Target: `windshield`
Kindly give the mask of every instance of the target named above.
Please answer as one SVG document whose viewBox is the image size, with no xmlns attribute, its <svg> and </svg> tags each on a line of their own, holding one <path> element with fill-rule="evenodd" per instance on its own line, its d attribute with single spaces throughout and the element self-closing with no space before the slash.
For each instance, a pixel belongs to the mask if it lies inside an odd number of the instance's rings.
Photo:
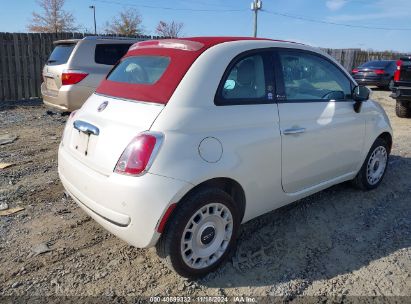
<svg viewBox="0 0 411 304">
<path fill-rule="evenodd" d="M 72 44 L 62 44 L 56 45 L 56 46 L 52 52 L 47 62 L 48 65 L 58 65 L 67 63 L 68 60 L 76 44 L 74 43 Z"/>
<path fill-rule="evenodd" d="M 137 56 L 133 57 L 128 57 L 119 63 L 108 76 L 107 80 L 118 82 L 134 84 L 153 84 L 159 80 L 164 73 L 168 66 L 170 62 L 170 58 L 161 56 Z"/>
</svg>

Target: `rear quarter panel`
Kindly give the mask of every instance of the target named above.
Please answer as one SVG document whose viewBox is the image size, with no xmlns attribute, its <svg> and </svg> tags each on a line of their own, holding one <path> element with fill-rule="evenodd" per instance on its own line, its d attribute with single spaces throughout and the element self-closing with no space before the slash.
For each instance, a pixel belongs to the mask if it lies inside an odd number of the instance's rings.
<svg viewBox="0 0 411 304">
<path fill-rule="evenodd" d="M 371 147 L 375 141 L 382 133 L 386 132 L 390 134 L 393 139 L 393 133 L 391 125 L 388 117 L 381 105 L 371 99 L 362 103 L 361 112 L 366 118 L 366 128 L 363 152 L 362 159 L 357 169 L 359 171 Z"/>
</svg>

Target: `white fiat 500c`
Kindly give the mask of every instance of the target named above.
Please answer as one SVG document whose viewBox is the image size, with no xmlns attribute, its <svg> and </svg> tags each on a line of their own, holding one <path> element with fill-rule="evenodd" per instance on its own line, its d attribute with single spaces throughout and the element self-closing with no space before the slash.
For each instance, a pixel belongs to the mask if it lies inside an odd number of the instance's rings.
<svg viewBox="0 0 411 304">
<path fill-rule="evenodd" d="M 240 224 L 279 207 L 341 182 L 352 180 L 357 187 L 366 190 L 376 188 L 383 178 L 392 144 L 392 129 L 384 110 L 369 98 L 370 90 L 358 85 L 334 59 L 318 50 L 301 44 L 263 39 L 208 37 L 147 41 L 134 44 L 82 107 L 68 118 L 59 150 L 59 174 L 64 187 L 82 209 L 106 229 L 128 243 L 140 248 L 156 246 L 158 254 L 180 275 L 193 278 L 207 274 L 228 258 L 234 249 Z"/>
</svg>

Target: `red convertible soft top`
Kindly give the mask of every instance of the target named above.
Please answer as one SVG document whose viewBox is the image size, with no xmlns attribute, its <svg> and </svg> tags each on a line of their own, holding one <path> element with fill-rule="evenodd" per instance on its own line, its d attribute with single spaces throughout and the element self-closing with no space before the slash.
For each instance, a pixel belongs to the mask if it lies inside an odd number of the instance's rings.
<svg viewBox="0 0 411 304">
<path fill-rule="evenodd" d="M 128 57 L 137 56 L 162 56 L 170 58 L 170 63 L 159 80 L 151 84 L 135 84 L 104 79 L 97 88 L 96 93 L 133 100 L 166 104 L 169 100 L 183 77 L 193 63 L 204 51 L 213 46 L 225 42 L 243 40 L 260 40 L 281 41 L 279 40 L 274 40 L 258 38 L 242 37 L 194 37 L 192 38 L 168 39 L 143 41 L 132 45 L 127 53 L 122 59 L 123 60 Z"/>
</svg>

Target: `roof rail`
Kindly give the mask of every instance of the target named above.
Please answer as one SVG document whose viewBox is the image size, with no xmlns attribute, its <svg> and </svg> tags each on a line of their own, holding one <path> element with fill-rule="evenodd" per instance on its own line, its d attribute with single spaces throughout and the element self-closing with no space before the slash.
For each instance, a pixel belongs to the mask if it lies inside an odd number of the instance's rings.
<svg viewBox="0 0 411 304">
<path fill-rule="evenodd" d="M 82 39 L 84 40 L 141 40 L 150 39 L 150 37 L 149 36 L 145 37 L 146 36 L 138 37 L 132 37 L 114 36 L 87 36 Z"/>
</svg>

